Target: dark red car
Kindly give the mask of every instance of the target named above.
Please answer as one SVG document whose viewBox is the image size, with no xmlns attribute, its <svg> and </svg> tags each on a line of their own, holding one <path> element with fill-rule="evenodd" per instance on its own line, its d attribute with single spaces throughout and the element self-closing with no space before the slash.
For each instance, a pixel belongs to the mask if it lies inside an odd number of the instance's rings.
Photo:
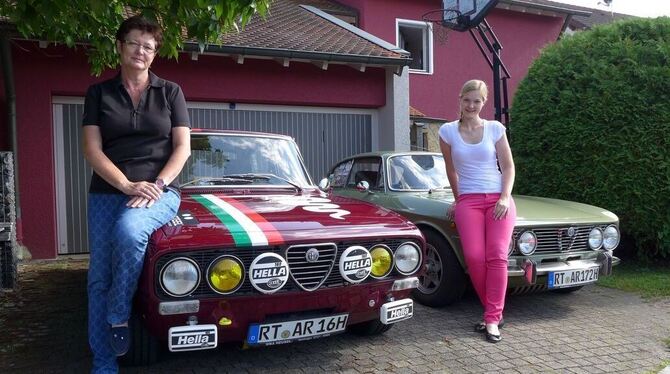
<svg viewBox="0 0 670 374">
<path fill-rule="evenodd" d="M 132 322 L 133 338 L 126 360 L 137 365 L 154 361 L 162 344 L 174 352 L 215 348 L 221 342 L 242 342 L 250 346 L 280 344 L 331 335 L 348 329 L 359 334 L 379 334 L 389 329 L 394 323 L 413 316 L 413 302 L 407 296 L 418 284 L 417 276 L 423 267 L 425 242 L 419 230 L 410 222 L 389 210 L 356 200 L 327 195 L 313 185 L 294 140 L 286 136 L 243 132 L 207 132 L 194 130 L 192 134 L 192 156 L 180 176 L 182 200 L 178 216 L 152 236 L 135 300 Z"/>
</svg>

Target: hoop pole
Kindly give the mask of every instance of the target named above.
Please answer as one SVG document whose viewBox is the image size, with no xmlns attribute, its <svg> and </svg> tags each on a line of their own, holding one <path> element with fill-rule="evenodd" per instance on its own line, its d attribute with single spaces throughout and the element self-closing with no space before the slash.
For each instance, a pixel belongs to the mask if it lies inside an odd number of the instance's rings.
<svg viewBox="0 0 670 374">
<path fill-rule="evenodd" d="M 493 56 L 493 73 L 494 95 L 495 117 L 496 121 L 502 122 L 501 93 L 501 87 L 500 77 L 501 63 L 499 55 L 500 50 L 500 46 L 496 43 L 494 43 L 493 46 L 494 51 Z"/>
</svg>

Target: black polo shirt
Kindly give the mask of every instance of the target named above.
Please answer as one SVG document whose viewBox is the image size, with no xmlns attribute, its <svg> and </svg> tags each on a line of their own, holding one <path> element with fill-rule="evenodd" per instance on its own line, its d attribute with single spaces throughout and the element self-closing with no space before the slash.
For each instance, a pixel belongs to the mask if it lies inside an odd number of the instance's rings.
<svg viewBox="0 0 670 374">
<path fill-rule="evenodd" d="M 131 98 L 122 83 L 120 72 L 115 78 L 90 86 L 86 94 L 82 126 L 90 125 L 99 126 L 102 138 L 102 149 L 105 154 L 124 174 L 131 182 L 146 181 L 154 182 L 172 153 L 172 127 L 191 127 L 183 93 L 177 84 L 160 78 L 149 71 L 150 84 L 142 94 L 138 106 L 134 108 Z M 89 191 L 99 193 L 121 193 L 94 172 L 92 177 Z M 176 187 L 176 180 L 171 184 Z"/>
</svg>

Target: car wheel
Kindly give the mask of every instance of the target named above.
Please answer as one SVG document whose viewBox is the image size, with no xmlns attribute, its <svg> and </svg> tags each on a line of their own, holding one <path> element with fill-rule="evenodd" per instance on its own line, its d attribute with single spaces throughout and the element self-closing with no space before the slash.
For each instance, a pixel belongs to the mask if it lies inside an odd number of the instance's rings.
<svg viewBox="0 0 670 374">
<path fill-rule="evenodd" d="M 149 365 L 158 361 L 160 348 L 158 340 L 154 337 L 150 335 L 139 316 L 133 313 L 129 321 L 129 326 L 131 337 L 129 350 L 125 355 L 120 358 L 120 362 L 126 366 L 142 366 Z"/>
<path fill-rule="evenodd" d="M 461 299 L 464 293 L 466 286 L 466 281 L 464 272 L 453 250 L 446 240 L 438 234 L 432 231 L 423 231 L 427 243 L 426 264 L 426 271 L 423 276 L 419 277 L 419 287 L 413 291 L 413 298 L 421 304 L 433 307 L 437 307 L 451 304 Z"/>
<path fill-rule="evenodd" d="M 348 329 L 351 333 L 361 336 L 369 336 L 378 335 L 383 333 L 389 330 L 393 325 L 391 324 L 387 325 L 383 324 L 380 320 L 373 320 L 349 326 Z"/>
<path fill-rule="evenodd" d="M 562 294 L 568 294 L 579 290 L 583 288 L 583 286 L 577 286 L 573 287 L 563 288 L 552 290 L 552 292 Z"/>
</svg>

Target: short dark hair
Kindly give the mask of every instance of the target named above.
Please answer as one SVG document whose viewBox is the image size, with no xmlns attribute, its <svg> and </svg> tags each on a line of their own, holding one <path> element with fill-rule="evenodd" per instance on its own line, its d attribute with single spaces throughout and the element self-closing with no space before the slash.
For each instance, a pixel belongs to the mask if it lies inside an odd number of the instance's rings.
<svg viewBox="0 0 670 374">
<path fill-rule="evenodd" d="M 163 33 L 161 27 L 157 23 L 142 16 L 137 15 L 128 18 L 121 23 L 116 33 L 116 40 L 117 40 L 123 43 L 129 32 L 133 30 L 139 30 L 152 35 L 156 42 L 156 49 L 159 49 L 162 44 L 163 38 Z"/>
</svg>

